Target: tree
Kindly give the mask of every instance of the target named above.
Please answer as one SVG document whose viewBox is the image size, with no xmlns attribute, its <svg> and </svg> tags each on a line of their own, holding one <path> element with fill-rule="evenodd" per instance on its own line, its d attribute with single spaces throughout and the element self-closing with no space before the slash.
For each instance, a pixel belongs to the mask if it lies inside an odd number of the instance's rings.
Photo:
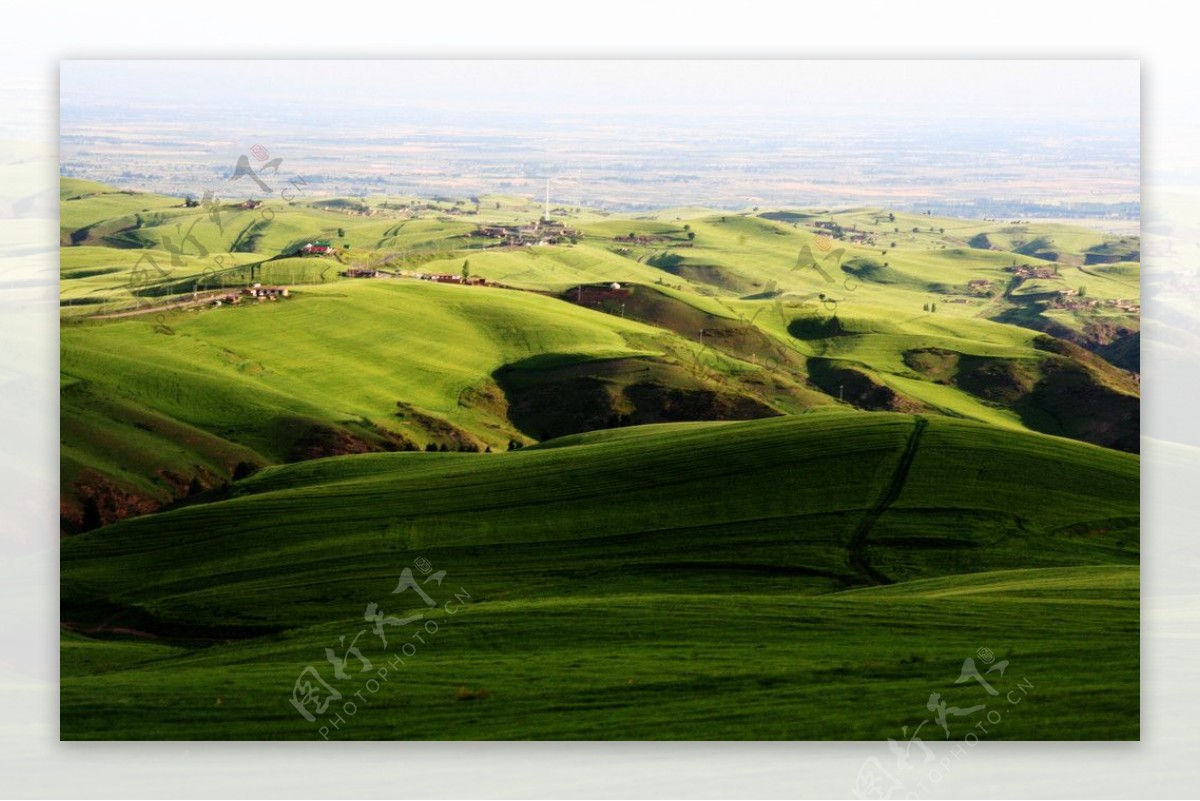
<svg viewBox="0 0 1200 801">
<path fill-rule="evenodd" d="M 932 312 L 936 312 L 936 303 L 931 303 L 930 306 L 930 311 Z"/>
<path fill-rule="evenodd" d="M 694 240 L 696 236 L 695 232 L 691 231 L 689 231 L 687 235 L 689 241 L 694 241 Z"/>
<path fill-rule="evenodd" d="M 944 227 L 938 229 L 939 234 L 944 234 L 945 232 L 945 231 Z"/>
<path fill-rule="evenodd" d="M 461 269 L 461 275 L 464 281 L 470 278 L 470 273 L 469 260 L 464 260 Z"/>
<path fill-rule="evenodd" d="M 1086 296 L 1086 286 L 1080 286 L 1077 292 L 1078 296 L 1082 298 Z"/>
<path fill-rule="evenodd" d="M 343 238 L 345 237 L 345 233 L 344 228 L 338 228 L 337 231 L 337 237 L 339 238 Z"/>
<path fill-rule="evenodd" d="M 897 246 L 896 242 L 894 241 L 893 240 L 890 244 L 890 248 L 894 250 Z"/>
<path fill-rule="evenodd" d="M 923 305 L 923 311 L 928 312 L 929 310 L 929 304 L 927 303 Z"/>
<path fill-rule="evenodd" d="M 889 213 L 888 215 L 888 219 L 891 223 L 895 221 L 895 217 L 894 213 Z"/>
<path fill-rule="evenodd" d="M 682 229 L 686 232 L 691 230 L 691 228 L 690 224 L 685 224 Z"/>
<path fill-rule="evenodd" d="M 425 452 L 437 452 L 437 444 L 430 442 L 425 447 Z"/>
<path fill-rule="evenodd" d="M 912 229 L 912 233 L 916 234 L 919 233 L 919 227 L 913 227 Z"/>
</svg>

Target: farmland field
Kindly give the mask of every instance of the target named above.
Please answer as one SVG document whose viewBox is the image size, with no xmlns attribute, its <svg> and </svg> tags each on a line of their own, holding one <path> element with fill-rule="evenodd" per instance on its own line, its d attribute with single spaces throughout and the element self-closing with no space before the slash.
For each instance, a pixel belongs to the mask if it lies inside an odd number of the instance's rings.
<svg viewBox="0 0 1200 801">
<path fill-rule="evenodd" d="M 686 207 L 644 216 L 573 207 L 545 219 L 537 203 L 502 195 L 458 199 L 305 197 L 216 207 L 64 177 L 61 190 L 61 730 L 63 739 L 893 739 L 924 720 L 923 738 L 958 738 L 978 720 L 952 711 L 1002 705 L 1004 722 L 988 739 L 1139 739 L 1139 239 L 1059 224 L 941 218 L 876 208 L 728 211 Z"/>
</svg>

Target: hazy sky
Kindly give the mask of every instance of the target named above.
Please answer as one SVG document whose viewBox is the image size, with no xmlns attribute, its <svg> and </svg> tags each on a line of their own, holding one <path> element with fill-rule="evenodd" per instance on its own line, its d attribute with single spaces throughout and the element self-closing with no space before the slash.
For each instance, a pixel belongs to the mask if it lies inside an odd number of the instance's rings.
<svg viewBox="0 0 1200 801">
<path fill-rule="evenodd" d="M 163 107 L 243 109 L 252 114 L 292 111 L 305 105 L 333 108 L 410 108 L 434 111 L 589 113 L 613 112 L 721 116 L 767 115 L 812 120 L 821 116 L 910 119 L 931 122 L 941 119 L 1106 122 L 1136 129 L 1139 115 L 1140 64 L 1129 61 L 708 61 L 64 61 L 61 65 L 61 98 L 66 108 L 96 104 Z"/>
<path fill-rule="evenodd" d="M 1128 202 L 1138 192 L 1140 67 L 1137 61 L 619 61 L 217 61 L 65 61 L 61 63 L 61 152 L 70 174 L 163 192 L 183 191 L 251 143 L 268 141 L 332 192 L 396 191 L 423 194 L 457 191 L 525 190 L 535 177 L 573 175 L 582 189 L 576 204 L 736 203 L 751 197 L 783 203 L 922 201 L 984 198 Z"/>
</svg>

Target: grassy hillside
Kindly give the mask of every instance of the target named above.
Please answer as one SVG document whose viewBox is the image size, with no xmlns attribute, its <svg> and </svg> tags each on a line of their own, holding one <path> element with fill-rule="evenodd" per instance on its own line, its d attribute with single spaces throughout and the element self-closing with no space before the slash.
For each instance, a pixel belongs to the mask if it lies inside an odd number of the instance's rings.
<svg viewBox="0 0 1200 801">
<path fill-rule="evenodd" d="M 1136 366 L 1136 315 L 1105 305 L 1084 313 L 1051 307 L 1044 299 L 1055 281 L 1014 278 L 1012 264 L 1051 265 L 1034 255 L 978 247 L 980 237 L 1019 249 L 1025 228 L 851 210 L 837 213 L 765 212 L 757 216 L 703 212 L 619 217 L 571 209 L 572 244 L 481 249 L 488 240 L 463 236 L 479 225 L 525 225 L 535 220 L 539 206 L 511 198 L 429 202 L 410 198 L 270 200 L 254 209 L 227 202 L 216 207 L 63 179 L 63 248 L 62 279 L 64 394 L 63 527 L 71 532 L 143 512 L 217 486 L 258 465 L 352 452 L 430 447 L 496 449 L 595 428 L 678 420 L 754 418 L 836 404 L 871 411 L 918 411 L 1067 436 L 1127 450 L 1137 450 L 1137 383 L 1106 362 L 1040 347 L 1039 331 L 1061 336 L 1130 367 Z M 1137 263 L 1082 264 L 1086 249 L 1130 247 L 1097 235 L 1056 229 L 1029 233 L 1069 244 L 1082 278 L 1064 275 L 1097 299 L 1129 294 Z M 213 308 L 213 300 L 257 282 L 291 286 L 291 299 L 259 308 Z M 459 273 L 467 265 L 472 275 L 530 293 L 438 286 L 403 278 L 422 272 Z M 338 256 L 297 258 L 300 243 L 330 241 Z M 383 280 L 346 281 L 341 274 L 350 268 L 386 269 Z M 159 429 L 185 433 L 183 447 L 165 446 Z M 342 387 L 370 383 L 347 404 Z M 595 291 L 614 282 L 623 286 L 620 296 Z"/>
<path fill-rule="evenodd" d="M 294 682 L 308 664 L 330 677 L 321 649 L 352 640 L 360 623 L 354 616 L 264 639 L 217 644 L 191 657 L 166 657 L 156 643 L 139 644 L 122 665 L 69 678 L 81 660 L 113 661 L 102 639 L 64 650 L 62 736 L 66 739 L 567 739 L 902 739 L 924 720 L 923 736 L 932 741 L 944 738 L 926 705 L 932 691 L 960 709 L 987 703 L 988 708 L 947 722 L 955 741 L 982 722 L 994 740 L 1073 740 L 1138 739 L 1137 647 L 1106 648 L 1102 663 L 1079 656 L 1114 641 L 1137 643 L 1137 568 L 1050 569 L 974 575 L 910 593 L 849 593 L 812 597 L 701 595 L 618 595 L 569 601 L 555 599 L 474 604 L 467 584 L 437 595 L 456 612 L 432 611 L 406 638 L 393 633 L 387 650 L 369 633 L 359 642 L 372 667 L 366 673 L 353 655 L 339 701 L 309 724 L 289 703 Z M 988 647 L 1007 670 L 986 677 L 1000 697 L 991 699 L 980 686 L 956 684 L 963 662 Z M 989 709 L 1002 715 L 1002 726 L 986 724 Z M 730 586 L 745 591 L 746 581 L 734 573 Z M 1061 599 L 1063 587 L 1086 599 Z M 1031 626 L 1030 620 L 1051 620 L 1050 627 Z M 396 579 L 377 587 L 380 598 Z"/>
<path fill-rule="evenodd" d="M 870 738 L 890 736 L 909 709 L 918 717 L 930 688 L 951 687 L 963 659 L 986 644 L 1036 684 L 1083 668 L 1087 643 L 1104 632 L 1137 631 L 1137 460 L 1100 448 L 940 419 L 842 413 L 746 422 L 658 426 L 590 434 L 504 455 L 367 454 L 270 469 L 238 484 L 233 498 L 127 522 L 64 542 L 62 595 L 69 627 L 103 637 L 122 630 L 144 632 L 144 661 L 64 680 L 64 737 L 313 737 L 318 733 L 286 703 L 295 675 L 341 635 L 361 629 L 362 606 L 386 599 L 400 569 L 422 556 L 449 575 L 431 594 L 468 593 L 461 618 L 430 611 L 443 629 L 348 737 L 447 738 L 539 737 Z M 1129 722 L 1084 710 L 1053 725 L 1051 715 L 1070 699 L 1059 697 L 1002 737 L 1079 737 L 1136 737 L 1137 639 L 1113 640 L 1106 663 L 1080 679 L 1079 693 L 1107 687 L 1133 717 Z M 862 594 L 844 590 L 899 578 L 931 578 Z M 399 712 L 415 704 L 428 711 L 418 731 Z M 63 664 L 83 659 L 114 659 L 73 645 Z M 421 604 L 392 597 L 388 613 L 409 615 Z M 877 701 L 856 715 L 851 701 L 865 691 Z M 919 538 L 908 533 L 921 514 L 934 524 Z M 179 699 L 165 714 L 155 711 L 162 696 Z M 796 713 L 763 717 L 765 703 Z M 1017 613 L 1054 622 L 1031 628 Z M 1103 607 L 1103 630 L 1087 616 Z"/>
<path fill-rule="evenodd" d="M 251 466 L 354 452 L 435 447 L 484 451 L 606 425 L 681 419 L 720 419 L 736 408 L 738 416 L 760 417 L 831 402 L 827 397 L 785 377 L 767 387 L 764 369 L 744 362 L 745 381 L 727 382 L 717 363 L 675 333 L 536 294 L 405 281 L 355 282 L 303 288 L 285 302 L 131 317 L 64 328 L 61 338 L 64 519 L 78 527 L 91 497 L 105 523 L 169 500 L 196 479 L 203 490 L 230 479 L 241 462 Z M 545 382 L 558 382 L 557 408 L 547 417 L 536 396 Z M 673 398 L 675 413 L 661 407 L 663 397 Z"/>
<path fill-rule="evenodd" d="M 565 229 L 540 223 L 541 205 L 526 198 L 296 198 L 213 205 L 65 179 L 61 186 L 62 733 L 64 738 L 401 739 L 885 739 L 927 720 L 922 736 L 942 737 L 931 693 L 958 707 L 1004 710 L 991 739 L 1137 739 L 1138 689 L 1138 242 L 1063 226 L 940 218 L 870 209 L 727 212 L 688 208 L 633 215 L 572 208 L 555 213 Z M 307 665 L 344 696 L 309 722 L 289 700 Z M 1000 694 L 959 673 L 974 658 Z M 431 273 L 471 276 L 480 287 L 421 280 Z M 288 288 L 286 298 L 255 297 L 255 284 Z M 328 241 L 331 255 L 301 255 L 300 246 Z"/>
</svg>

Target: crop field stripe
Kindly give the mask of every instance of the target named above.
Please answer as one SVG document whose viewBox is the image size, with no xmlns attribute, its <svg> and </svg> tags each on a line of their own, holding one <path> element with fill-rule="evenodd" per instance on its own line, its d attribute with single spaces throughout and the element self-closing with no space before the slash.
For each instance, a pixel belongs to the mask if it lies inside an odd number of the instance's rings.
<svg viewBox="0 0 1200 801">
<path fill-rule="evenodd" d="M 866 552 L 866 542 L 871 530 L 879 518 L 900 495 L 915 457 L 922 433 L 928 424 L 928 420 L 917 416 L 913 430 L 909 436 L 892 478 L 886 486 L 877 503 L 865 514 L 852 535 L 849 544 L 849 557 L 852 567 L 874 585 L 883 585 L 892 583 L 888 577 L 870 565 Z"/>
</svg>

